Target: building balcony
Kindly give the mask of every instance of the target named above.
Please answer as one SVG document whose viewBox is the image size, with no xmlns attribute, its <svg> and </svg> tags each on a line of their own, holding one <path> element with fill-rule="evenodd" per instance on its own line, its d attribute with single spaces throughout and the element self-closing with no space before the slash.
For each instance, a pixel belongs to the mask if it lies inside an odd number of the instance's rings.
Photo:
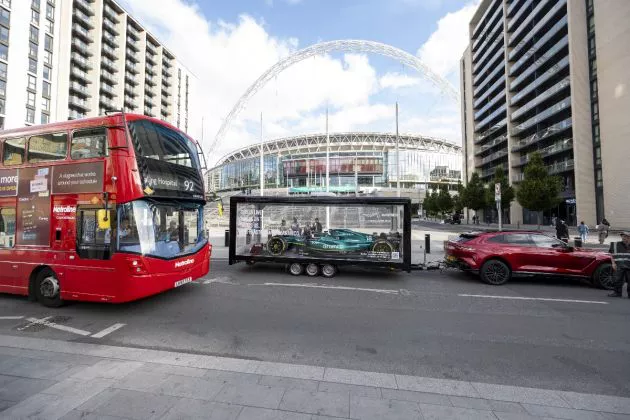
<svg viewBox="0 0 630 420">
<path fill-rule="evenodd" d="M 145 89 L 145 96 L 150 98 L 154 98 L 156 96 L 156 92 L 155 92 L 151 89 L 147 89 L 149 88 Z"/>
<path fill-rule="evenodd" d="M 494 176 L 496 172 L 497 168 L 501 168 L 506 172 L 508 171 L 507 164 L 501 164 L 503 165 L 498 165 L 495 167 L 491 168 L 481 171 L 481 177 L 484 178 L 489 178 Z"/>
<path fill-rule="evenodd" d="M 172 96 L 171 92 L 169 92 L 167 88 L 164 86 L 162 86 L 161 92 L 163 97 L 168 97 Z"/>
<path fill-rule="evenodd" d="M 135 75 L 129 72 L 126 72 L 125 77 L 126 82 L 133 86 L 135 86 L 139 85 L 139 82 Z"/>
<path fill-rule="evenodd" d="M 541 56 L 528 68 L 521 74 L 518 77 L 514 78 L 510 84 L 510 89 L 512 90 L 517 89 L 520 84 L 531 77 L 535 77 L 538 69 L 562 51 L 568 47 L 568 35 L 565 35 L 560 41 L 550 48 Z M 566 56 L 563 58 L 567 58 Z"/>
<path fill-rule="evenodd" d="M 561 8 L 566 7 L 566 0 L 557 0 L 556 4 L 551 8 L 547 14 L 540 19 L 536 21 L 536 24 L 533 29 L 528 31 L 524 36 L 524 38 L 514 45 L 513 49 L 508 56 L 511 61 L 515 60 L 523 51 L 528 46 L 529 42 L 539 31 L 547 26 L 550 19 L 556 15 Z M 509 39 L 509 43 L 511 44 L 518 39 L 518 35 L 515 31 Z M 521 29 L 527 27 L 527 25 L 523 25 Z"/>
<path fill-rule="evenodd" d="M 146 49 L 150 54 L 155 55 L 157 54 L 157 47 L 150 42 L 148 41 L 146 45 Z"/>
<path fill-rule="evenodd" d="M 485 141 L 491 138 L 492 135 L 496 133 L 503 128 L 507 126 L 507 118 L 504 119 L 495 124 L 482 133 L 476 135 L 474 139 L 474 143 L 477 144 Z"/>
<path fill-rule="evenodd" d="M 102 57 L 101 60 L 101 68 L 105 68 L 111 72 L 115 73 L 119 71 L 118 70 L 114 60 L 112 60 L 106 57 Z"/>
<path fill-rule="evenodd" d="M 74 0 L 74 3 L 75 7 L 79 9 L 85 13 L 90 16 L 92 16 L 95 14 L 93 8 L 93 4 L 91 1 L 83 0 Z"/>
<path fill-rule="evenodd" d="M 75 110 L 70 110 L 69 113 L 69 118 L 70 120 L 81 119 L 86 117 L 86 114 Z"/>
<path fill-rule="evenodd" d="M 477 146 L 475 149 L 475 156 L 481 155 L 482 154 L 488 150 L 494 147 L 502 144 L 507 142 L 507 134 L 504 134 L 500 136 L 495 138 L 489 142 L 481 146 Z"/>
<path fill-rule="evenodd" d="M 77 8 L 78 9 L 74 9 L 73 13 L 74 19 L 75 22 L 80 24 L 89 29 L 93 29 L 94 28 L 94 24 L 92 18 L 88 15 Z"/>
<path fill-rule="evenodd" d="M 162 64 L 163 62 L 163 67 L 165 67 L 169 69 L 169 72 L 172 67 L 172 60 L 170 59 L 164 58 Z"/>
<path fill-rule="evenodd" d="M 103 83 L 101 83 L 100 87 L 100 91 L 110 97 L 112 97 L 116 96 L 116 93 L 114 89 L 111 85 Z"/>
<path fill-rule="evenodd" d="M 156 71 L 155 66 L 154 66 L 147 64 L 145 68 L 146 69 L 146 73 L 152 76 L 154 76 L 156 75 Z"/>
<path fill-rule="evenodd" d="M 85 83 L 91 83 L 87 73 L 78 67 L 73 65 L 71 68 L 70 74 L 74 77 L 84 82 Z"/>
<path fill-rule="evenodd" d="M 525 19 L 518 25 L 514 25 L 508 40 L 508 45 L 513 46 L 516 44 L 527 44 L 530 39 L 541 29 L 545 27 L 547 22 L 560 10 L 560 8 L 566 5 L 566 0 L 538 0 L 533 10 L 527 12 Z M 551 3 L 555 3 L 555 6 L 550 9 L 543 17 L 539 16 L 540 12 Z M 534 23 L 536 24 L 532 30 L 530 23 Z"/>
<path fill-rule="evenodd" d="M 500 88 L 505 86 L 505 75 L 503 75 L 488 88 L 478 97 L 474 100 L 473 107 L 477 109 L 491 96 L 489 95 L 495 94 Z"/>
<path fill-rule="evenodd" d="M 155 65 L 157 64 L 156 57 L 154 54 L 150 54 L 147 50 L 146 58 L 146 62 L 151 64 Z"/>
<path fill-rule="evenodd" d="M 574 167 L 574 160 L 572 159 L 568 159 L 562 162 L 558 162 L 551 165 L 547 166 L 548 172 L 551 175 L 559 174 L 564 172 L 573 171 Z"/>
<path fill-rule="evenodd" d="M 565 57 L 548 70 L 540 75 L 533 81 L 528 85 L 524 87 L 517 93 L 512 96 L 510 100 L 510 105 L 515 105 L 528 96 L 529 94 L 534 93 L 536 88 L 547 82 L 551 80 L 555 77 L 561 72 L 568 68 L 569 64 L 569 57 Z"/>
<path fill-rule="evenodd" d="M 490 72 L 485 72 L 481 78 L 474 83 L 473 96 L 475 97 L 479 95 L 488 85 L 494 81 L 499 77 L 505 74 L 505 66 L 500 60 L 495 67 Z"/>
<path fill-rule="evenodd" d="M 134 41 L 138 41 L 140 38 L 140 32 L 132 26 L 128 24 L 127 29 L 127 35 L 133 39 Z"/>
<path fill-rule="evenodd" d="M 110 46 L 106 44 L 102 44 L 101 50 L 103 55 L 105 55 L 112 59 L 117 59 L 117 55 L 115 49 Z"/>
<path fill-rule="evenodd" d="M 105 16 L 110 19 L 115 23 L 119 23 L 119 13 L 115 11 L 112 7 L 106 4 L 105 4 L 103 9 L 104 11 L 104 16 Z"/>
<path fill-rule="evenodd" d="M 161 103 L 164 108 L 168 108 L 170 105 L 170 104 L 167 97 L 163 95 L 161 97 Z"/>
<path fill-rule="evenodd" d="M 134 63 L 138 63 L 139 62 L 139 58 L 137 54 L 132 50 L 128 48 L 126 51 L 126 56 L 128 60 L 134 62 Z"/>
<path fill-rule="evenodd" d="M 89 56 L 93 55 L 93 53 L 91 52 L 88 44 L 84 42 L 77 38 L 73 38 L 71 44 L 71 48 L 73 51 L 77 51 L 84 55 Z"/>
<path fill-rule="evenodd" d="M 102 38 L 105 43 L 109 44 L 112 48 L 116 48 L 118 47 L 118 43 L 115 36 L 105 31 L 102 34 Z"/>
<path fill-rule="evenodd" d="M 526 53 L 510 66 L 510 75 L 515 76 L 519 69 L 526 63 L 544 46 L 565 27 L 568 21 L 567 16 L 565 16 L 555 24 L 529 49 L 528 49 Z"/>
<path fill-rule="evenodd" d="M 145 79 L 146 84 L 153 87 L 154 86 L 156 86 L 157 82 L 155 78 L 147 76 Z"/>
<path fill-rule="evenodd" d="M 487 19 L 490 15 L 496 11 L 496 7 L 501 7 L 503 1 L 497 0 L 493 0 L 478 22 L 472 32 L 473 34 L 473 38 L 478 39 L 483 31 L 483 27 L 487 24 L 488 20 Z"/>
<path fill-rule="evenodd" d="M 560 141 L 559 141 L 550 146 L 540 149 L 535 150 L 535 152 L 540 154 L 544 157 L 547 157 L 571 150 L 573 149 L 573 143 L 572 139 L 565 139 Z M 513 163 L 512 167 L 520 167 L 526 165 L 530 161 L 532 154 L 528 154 L 524 156 L 521 156 L 520 159 Z"/>
<path fill-rule="evenodd" d="M 101 79 L 105 80 L 109 82 L 114 85 L 118 83 L 117 82 L 115 75 L 104 69 L 102 69 L 100 75 L 101 73 Z"/>
<path fill-rule="evenodd" d="M 522 19 L 526 17 L 525 13 L 531 11 L 531 7 L 533 0 L 527 0 L 523 1 L 520 1 L 522 5 L 519 11 L 512 16 L 508 21 L 507 28 L 508 28 L 507 32 L 510 33 L 514 32 L 515 28 L 515 25 L 520 26 Z M 517 0 L 514 4 L 515 3 L 519 3 Z M 509 12 L 508 15 L 509 17 Z"/>
<path fill-rule="evenodd" d="M 140 70 L 139 66 L 134 63 L 133 63 L 130 61 L 126 61 L 126 63 L 125 67 L 129 73 L 134 74 L 134 75 L 139 74 Z"/>
<path fill-rule="evenodd" d="M 489 110 L 494 106 L 498 105 L 501 101 L 506 102 L 506 90 L 502 89 L 491 99 L 482 107 L 474 113 L 474 119 L 476 120 L 480 118 L 485 112 Z"/>
<path fill-rule="evenodd" d="M 570 109 L 571 105 L 571 99 L 572 98 L 568 97 L 551 106 L 543 111 L 535 115 L 529 119 L 522 123 L 512 128 L 512 135 L 516 136 L 525 131 L 541 123 L 564 110 Z"/>
<path fill-rule="evenodd" d="M 543 140 L 559 134 L 572 127 L 572 118 L 568 118 L 564 120 L 554 124 L 529 136 L 515 143 L 512 147 L 511 152 L 517 152 L 526 148 Z"/>
<path fill-rule="evenodd" d="M 109 110 L 116 109 L 114 102 L 107 97 L 104 96 L 100 96 L 99 101 L 102 107 L 103 107 Z"/>
<path fill-rule="evenodd" d="M 475 127 L 478 130 L 484 129 L 487 126 L 499 118 L 505 118 L 506 112 L 506 105 L 504 104 L 497 109 L 491 113 L 486 117 L 482 120 L 477 123 Z"/>
<path fill-rule="evenodd" d="M 137 93 L 135 91 L 134 86 L 133 86 L 129 84 L 125 84 L 125 94 L 133 98 L 137 97 Z"/>
<path fill-rule="evenodd" d="M 155 117 L 154 116 L 152 108 L 147 108 L 145 107 L 144 111 L 144 115 L 151 117 Z"/>
<path fill-rule="evenodd" d="M 498 160 L 508 155 L 508 153 L 507 149 L 503 149 L 505 150 L 500 150 L 480 159 L 476 165 L 474 165 L 478 168 L 479 168 L 493 161 Z"/>
<path fill-rule="evenodd" d="M 113 36 L 119 35 L 119 31 L 116 24 L 115 24 L 109 19 L 104 17 L 103 22 L 103 28 L 109 31 Z"/>
<path fill-rule="evenodd" d="M 124 101 L 124 105 L 128 110 L 133 111 L 137 108 L 137 107 L 133 99 L 129 98 L 130 97 L 125 96 Z"/>
<path fill-rule="evenodd" d="M 70 91 L 76 95 L 79 95 L 85 98 L 87 98 L 91 96 L 88 90 L 87 86 L 81 84 L 75 81 L 71 81 L 69 85 Z"/>
<path fill-rule="evenodd" d="M 87 59 L 81 55 L 76 52 L 72 52 L 71 55 L 71 61 L 77 65 L 79 67 L 84 70 L 89 70 L 93 68 L 93 64 L 92 61 Z"/>
<path fill-rule="evenodd" d="M 83 112 L 84 113 L 88 113 L 90 110 L 88 103 L 85 99 L 77 97 L 77 96 L 73 95 L 69 96 L 69 101 L 68 106 Z"/>
<path fill-rule="evenodd" d="M 126 39 L 128 50 L 131 50 L 135 52 L 139 52 L 140 50 L 138 44 L 132 37 L 128 36 Z"/>
<path fill-rule="evenodd" d="M 163 85 L 167 87 L 171 87 L 172 85 L 172 84 L 169 77 L 163 77 L 162 80 Z"/>
<path fill-rule="evenodd" d="M 525 114 L 529 111 L 542 104 L 546 101 L 555 96 L 559 93 L 569 88 L 570 86 L 570 77 L 565 77 L 565 78 L 545 91 L 546 92 L 541 93 L 536 96 L 530 101 L 519 108 L 512 112 L 511 117 L 511 121 L 517 121 L 519 117 Z"/>
<path fill-rule="evenodd" d="M 77 23 L 72 24 L 72 31 L 75 36 L 87 43 L 91 43 L 93 42 L 93 38 L 89 30 L 88 30 Z"/>
<path fill-rule="evenodd" d="M 147 108 L 153 108 L 155 104 L 151 98 L 151 97 L 145 95 L 144 102 Z"/>
</svg>

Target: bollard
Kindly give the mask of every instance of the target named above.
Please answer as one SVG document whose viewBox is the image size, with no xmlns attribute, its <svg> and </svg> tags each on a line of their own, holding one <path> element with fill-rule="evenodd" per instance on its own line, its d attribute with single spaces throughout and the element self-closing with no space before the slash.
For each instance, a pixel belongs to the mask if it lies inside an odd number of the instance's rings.
<svg viewBox="0 0 630 420">
<path fill-rule="evenodd" d="M 430 254 L 430 234 L 425 234 L 425 250 L 427 254 Z"/>
<path fill-rule="evenodd" d="M 230 231 L 229 230 L 225 230 L 225 234 L 224 245 L 225 247 L 229 247 L 230 233 Z"/>
</svg>

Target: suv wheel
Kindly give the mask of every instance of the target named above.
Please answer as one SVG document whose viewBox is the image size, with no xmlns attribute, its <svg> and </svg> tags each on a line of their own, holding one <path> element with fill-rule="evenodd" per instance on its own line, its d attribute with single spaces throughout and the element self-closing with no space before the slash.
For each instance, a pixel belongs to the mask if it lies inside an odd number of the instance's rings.
<svg viewBox="0 0 630 420">
<path fill-rule="evenodd" d="M 603 289 L 610 290 L 613 288 L 614 278 L 614 273 L 612 269 L 612 265 L 609 263 L 603 263 L 595 270 L 591 279 L 592 284 L 596 287 Z"/>
<path fill-rule="evenodd" d="M 484 263 L 480 271 L 480 276 L 483 281 L 488 284 L 495 285 L 502 285 L 506 283 L 510 280 L 511 276 L 511 271 L 507 264 L 501 261 L 496 259 L 492 259 Z"/>
</svg>

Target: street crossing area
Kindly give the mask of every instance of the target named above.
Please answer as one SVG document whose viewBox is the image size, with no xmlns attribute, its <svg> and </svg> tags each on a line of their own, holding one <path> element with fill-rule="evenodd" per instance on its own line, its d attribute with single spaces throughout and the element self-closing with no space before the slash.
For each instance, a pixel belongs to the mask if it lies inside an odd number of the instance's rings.
<svg viewBox="0 0 630 420">
<path fill-rule="evenodd" d="M 28 336 L 44 336 L 47 338 L 74 338 L 71 336 L 78 336 L 86 338 L 102 339 L 126 326 L 126 323 L 116 323 L 103 327 L 90 323 L 90 330 L 85 329 L 84 323 L 79 319 L 73 319 L 73 317 L 61 315 L 36 316 L 20 315 L 0 315 L 0 331 L 5 331 L 9 330 L 16 334 L 21 333 Z"/>
</svg>

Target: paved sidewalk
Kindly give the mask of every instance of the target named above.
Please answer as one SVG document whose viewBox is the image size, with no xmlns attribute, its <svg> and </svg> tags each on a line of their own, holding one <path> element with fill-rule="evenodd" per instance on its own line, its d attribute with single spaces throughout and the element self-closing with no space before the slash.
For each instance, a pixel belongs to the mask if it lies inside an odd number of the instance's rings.
<svg viewBox="0 0 630 420">
<path fill-rule="evenodd" d="M 336 418 L 367 419 L 483 419 L 506 420 L 551 418 L 613 420 L 630 419 L 630 398 L 508 386 L 311 366 L 296 365 L 141 349 L 0 335 L 0 418 L 15 419 L 31 418 L 40 419 L 180 419 L 187 418 L 272 420 L 320 420 Z"/>
</svg>

